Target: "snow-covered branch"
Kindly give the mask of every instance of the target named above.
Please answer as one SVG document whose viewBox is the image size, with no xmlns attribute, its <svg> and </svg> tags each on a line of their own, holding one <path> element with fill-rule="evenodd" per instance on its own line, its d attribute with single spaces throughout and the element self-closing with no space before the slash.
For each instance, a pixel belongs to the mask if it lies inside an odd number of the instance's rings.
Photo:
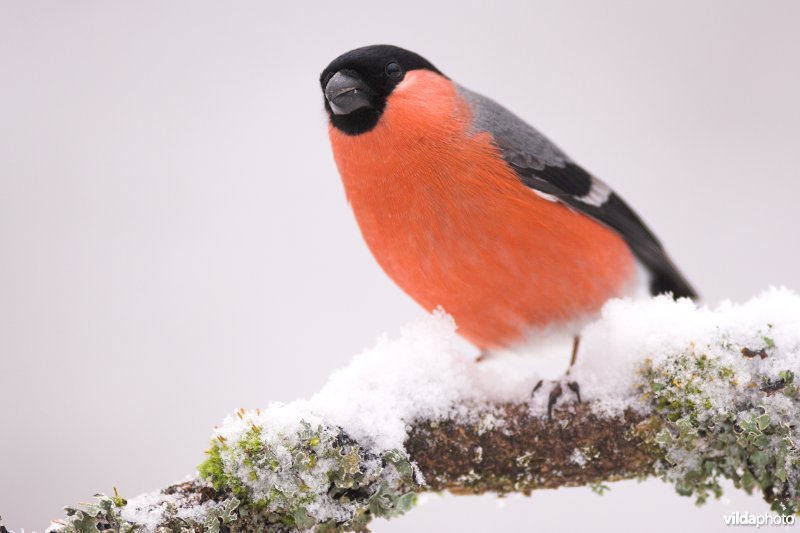
<svg viewBox="0 0 800 533">
<path fill-rule="evenodd" d="M 448 490 L 461 493 L 518 492 L 569 485 L 589 485 L 602 491 L 605 481 L 654 475 L 673 483 L 679 493 L 703 499 L 721 492 L 719 481 L 725 477 L 746 491 L 759 490 L 776 511 L 796 513 L 800 502 L 800 454 L 797 423 L 800 407 L 795 376 L 800 370 L 800 298 L 785 290 L 771 290 L 743 305 L 725 304 L 714 310 L 663 297 L 641 302 L 616 301 L 608 303 L 600 320 L 584 329 L 581 355 L 569 378 L 581 384 L 583 403 L 565 393 L 551 420 L 547 418 L 547 399 L 554 380 L 530 395 L 542 375 L 536 358 L 506 354 L 479 363 L 456 343 L 452 321 L 442 313 L 409 328 L 397 339 L 381 339 L 376 347 L 356 357 L 348 367 L 335 373 L 323 390 L 311 398 L 252 411 L 239 410 L 216 429 L 208 455 L 196 479 L 132 500 L 101 496 L 96 505 L 68 510 L 68 518 L 51 529 L 61 531 L 219 531 L 221 527 L 241 531 L 348 530 L 363 531 L 374 516 L 394 517 L 412 508 L 418 492 Z"/>
</svg>

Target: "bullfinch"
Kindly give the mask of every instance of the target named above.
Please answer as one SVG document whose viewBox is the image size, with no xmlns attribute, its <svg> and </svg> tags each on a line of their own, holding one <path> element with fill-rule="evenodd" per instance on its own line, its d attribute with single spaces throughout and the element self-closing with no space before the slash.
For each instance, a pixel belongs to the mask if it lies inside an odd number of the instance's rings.
<svg viewBox="0 0 800 533">
<path fill-rule="evenodd" d="M 397 46 L 379 45 L 355 49 L 332 60 L 320 77 L 334 158 L 363 237 L 378 263 L 391 279 L 429 311 L 441 306 L 454 317 L 460 334 L 487 353 L 528 345 L 552 332 L 563 332 L 575 337 L 610 298 L 630 296 L 644 285 L 651 294 L 670 292 L 674 297 L 696 298 L 696 292 L 673 264 L 658 239 L 634 212 L 607 184 L 584 170 L 541 133 L 497 103 L 454 82 L 423 57 Z"/>
</svg>

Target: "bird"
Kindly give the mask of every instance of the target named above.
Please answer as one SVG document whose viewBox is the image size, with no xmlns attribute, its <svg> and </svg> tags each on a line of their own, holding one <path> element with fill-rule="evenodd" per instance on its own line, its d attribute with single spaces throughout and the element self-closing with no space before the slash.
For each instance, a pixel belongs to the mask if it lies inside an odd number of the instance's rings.
<svg viewBox="0 0 800 533">
<path fill-rule="evenodd" d="M 394 45 L 372 45 L 351 50 L 334 59 L 321 73 L 320 80 L 333 155 L 348 200 L 366 244 L 382 269 L 401 289 L 428 311 L 441 307 L 455 319 L 458 333 L 485 353 L 531 345 L 555 332 L 574 338 L 570 368 L 575 361 L 580 329 L 597 316 L 608 299 L 631 296 L 644 289 L 649 294 L 671 293 L 674 298 L 697 298 L 697 293 L 669 257 L 657 237 L 610 186 L 581 167 L 539 131 L 496 102 L 456 83 L 422 56 Z"/>
</svg>

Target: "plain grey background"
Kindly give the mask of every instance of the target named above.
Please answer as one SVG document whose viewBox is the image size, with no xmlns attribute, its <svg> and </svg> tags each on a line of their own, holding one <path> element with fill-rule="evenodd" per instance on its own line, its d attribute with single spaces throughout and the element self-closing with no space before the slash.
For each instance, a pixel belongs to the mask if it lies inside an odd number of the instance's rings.
<svg viewBox="0 0 800 533">
<path fill-rule="evenodd" d="M 352 0 L 346 3 L 2 1 L 0 8 L 0 512 L 7 527 L 42 530 L 61 508 L 117 486 L 125 496 L 156 489 L 190 474 L 202 459 L 212 426 L 238 406 L 251 407 L 312 394 L 333 371 L 380 335 L 422 315 L 422 311 L 382 274 L 362 242 L 332 162 L 317 76 L 332 57 L 360 45 L 391 42 L 419 52 L 460 83 L 495 98 L 547 133 L 580 163 L 613 185 L 646 218 L 708 302 L 745 299 L 773 283 L 800 288 L 795 207 L 800 189 L 800 3 L 793 0 L 752 1 L 434 2 L 423 0 L 383 3 Z M 400 521 L 375 523 L 375 531 L 715 530 L 723 528 L 723 514 L 735 511 L 764 512 L 763 502 L 729 491 L 730 502 L 715 502 L 700 509 L 665 485 L 652 481 L 618 483 L 602 498 L 583 488 L 541 492 L 522 498 L 466 497 L 435 497 Z"/>
</svg>

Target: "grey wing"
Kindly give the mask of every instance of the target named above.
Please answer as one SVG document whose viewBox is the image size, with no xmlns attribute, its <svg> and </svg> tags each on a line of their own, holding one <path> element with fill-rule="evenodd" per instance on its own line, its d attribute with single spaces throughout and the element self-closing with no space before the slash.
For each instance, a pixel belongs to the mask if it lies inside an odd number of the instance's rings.
<svg viewBox="0 0 800 533">
<path fill-rule="evenodd" d="M 540 194 L 561 202 L 609 227 L 622 236 L 636 256 L 651 273 L 651 292 L 655 294 L 670 292 L 676 297 L 696 298 L 697 294 L 668 257 L 660 242 L 635 213 L 609 186 L 580 167 L 542 134 L 505 108 L 488 98 L 458 86 L 459 93 L 471 106 L 473 113 L 472 127 L 476 131 L 487 131 L 491 134 L 505 161 L 515 172 L 523 183 Z"/>
</svg>

